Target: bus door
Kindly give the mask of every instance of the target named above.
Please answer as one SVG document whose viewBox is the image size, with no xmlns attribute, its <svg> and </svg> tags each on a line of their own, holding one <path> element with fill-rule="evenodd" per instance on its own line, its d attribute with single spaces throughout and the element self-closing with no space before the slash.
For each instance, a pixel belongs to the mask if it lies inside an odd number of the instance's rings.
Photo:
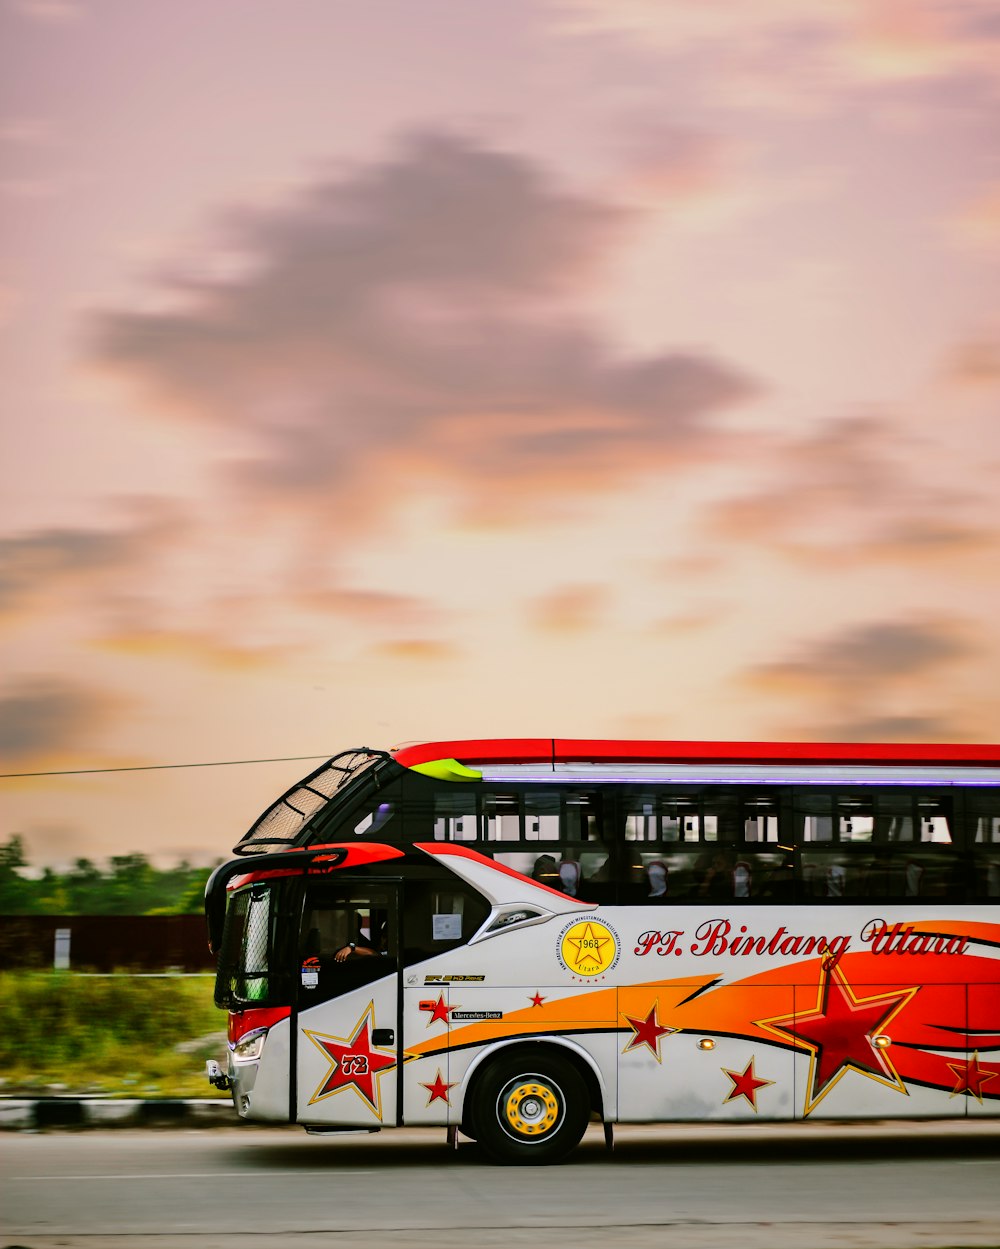
<svg viewBox="0 0 1000 1249">
<path fill-rule="evenodd" d="M 300 930 L 296 1005 L 297 1037 L 292 1089 L 297 1121 L 305 1125 L 377 1127 L 398 1124 L 398 1065 L 402 1052 L 399 1004 L 399 912 L 398 883 L 340 879 L 307 880 Z"/>
</svg>

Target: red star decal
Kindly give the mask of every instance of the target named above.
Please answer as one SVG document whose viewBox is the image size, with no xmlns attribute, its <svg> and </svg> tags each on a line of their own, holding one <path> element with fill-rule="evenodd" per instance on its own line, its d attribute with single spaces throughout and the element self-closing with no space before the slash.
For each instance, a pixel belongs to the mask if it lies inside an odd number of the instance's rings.
<svg viewBox="0 0 1000 1249">
<path fill-rule="evenodd" d="M 310 1106 L 350 1086 L 368 1104 L 381 1121 L 382 1116 L 379 1078 L 382 1072 L 396 1065 L 395 1053 L 373 1048 L 371 1044 L 371 1030 L 373 1023 L 373 1002 L 369 1004 L 349 1039 L 334 1037 L 305 1030 L 305 1034 L 332 1064 L 324 1079 L 309 1101 Z"/>
<path fill-rule="evenodd" d="M 635 1018 L 622 1014 L 635 1034 L 629 1040 L 622 1052 L 626 1053 L 641 1046 L 645 1045 L 660 1063 L 659 1043 L 662 1036 L 672 1034 L 676 1029 L 659 1025 L 656 1016 L 658 999 L 653 1005 L 645 1019 Z"/>
<path fill-rule="evenodd" d="M 808 1085 L 805 1096 L 804 1115 L 808 1115 L 849 1069 L 907 1094 L 906 1088 L 890 1062 L 886 1051 L 875 1046 L 872 1038 L 881 1032 L 917 991 L 917 987 L 861 998 L 856 996 L 840 970 L 823 968 L 814 1011 L 759 1021 L 760 1025 L 785 1038 L 790 1037 L 811 1055 Z"/>
<path fill-rule="evenodd" d="M 957 1079 L 956 1086 L 951 1095 L 952 1097 L 962 1093 L 972 1093 L 982 1105 L 982 1089 L 985 1084 L 997 1077 L 997 1072 L 984 1069 L 979 1066 L 979 1052 L 974 1052 L 971 1063 L 946 1063 Z"/>
<path fill-rule="evenodd" d="M 732 1081 L 732 1087 L 724 1099 L 723 1105 L 740 1097 L 744 1097 L 756 1113 L 758 1109 L 756 1102 L 756 1093 L 758 1089 L 776 1083 L 771 1080 L 767 1080 L 756 1077 L 754 1069 L 754 1057 L 741 1074 L 727 1069 L 722 1069 L 724 1074 Z"/>
<path fill-rule="evenodd" d="M 541 1007 L 543 1003 L 546 999 L 536 991 L 536 994 L 529 998 L 533 1007 Z"/>
<path fill-rule="evenodd" d="M 444 1101 L 446 1105 L 450 1105 L 449 1091 L 457 1082 L 448 1083 L 443 1080 L 440 1069 L 438 1069 L 433 1083 L 422 1083 L 422 1087 L 428 1090 L 430 1095 L 427 1104 L 429 1107 L 435 1100 L 440 1100 Z"/>
<path fill-rule="evenodd" d="M 419 1010 L 429 1012 L 428 1027 L 435 1021 L 441 1021 L 450 1027 L 450 1011 L 454 1010 L 457 1006 L 446 1005 L 443 991 L 436 1002 L 428 1000 L 419 1002 Z"/>
</svg>

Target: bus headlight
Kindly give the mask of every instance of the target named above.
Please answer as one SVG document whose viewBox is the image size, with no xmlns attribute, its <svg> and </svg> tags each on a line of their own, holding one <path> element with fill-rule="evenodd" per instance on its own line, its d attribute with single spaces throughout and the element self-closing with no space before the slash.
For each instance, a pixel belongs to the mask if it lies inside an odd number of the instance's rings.
<svg viewBox="0 0 1000 1249">
<path fill-rule="evenodd" d="M 260 1028 L 249 1032 L 237 1042 L 230 1047 L 234 1061 L 239 1062 L 249 1062 L 259 1059 L 268 1029 Z"/>
</svg>

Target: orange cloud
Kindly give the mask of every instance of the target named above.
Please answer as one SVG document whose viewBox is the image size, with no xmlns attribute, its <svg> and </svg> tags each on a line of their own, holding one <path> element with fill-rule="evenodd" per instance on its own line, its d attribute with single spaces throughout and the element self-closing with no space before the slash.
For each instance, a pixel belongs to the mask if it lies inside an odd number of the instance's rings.
<svg viewBox="0 0 1000 1249">
<path fill-rule="evenodd" d="M 559 633 L 577 633 L 590 631 L 598 625 L 604 610 L 612 600 L 611 591 L 604 585 L 571 585 L 563 587 L 529 601 L 529 613 L 536 626 L 544 630 Z"/>
<path fill-rule="evenodd" d="M 276 643 L 255 645 L 236 641 L 222 630 L 215 632 L 205 629 L 151 629 L 142 631 L 112 632 L 102 635 L 96 645 L 101 649 L 120 656 L 161 660 L 183 660 L 216 669 L 243 670 L 258 669 L 286 662 L 294 652 L 290 646 Z"/>
<path fill-rule="evenodd" d="M 460 649 L 444 641 L 411 638 L 393 640 L 380 643 L 372 648 L 372 653 L 381 657 L 422 663 L 427 661 L 436 663 L 455 660 L 460 656 Z"/>
<path fill-rule="evenodd" d="M 947 370 L 949 378 L 963 384 L 979 386 L 994 386 L 1000 383 L 1000 340 L 981 339 L 961 345 L 956 351 Z"/>
<path fill-rule="evenodd" d="M 973 246 L 994 250 L 1000 243 L 1000 183 L 995 183 L 985 188 L 981 193 L 956 219 L 955 228 L 958 239 Z"/>
</svg>

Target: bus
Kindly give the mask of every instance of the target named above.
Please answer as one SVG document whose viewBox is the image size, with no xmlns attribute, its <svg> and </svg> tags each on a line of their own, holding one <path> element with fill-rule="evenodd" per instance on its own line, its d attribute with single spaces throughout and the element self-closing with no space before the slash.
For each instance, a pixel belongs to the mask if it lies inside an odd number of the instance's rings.
<svg viewBox="0 0 1000 1249">
<path fill-rule="evenodd" d="M 475 1140 L 489 1160 L 501 1163 L 557 1163 L 578 1145 L 589 1122 L 601 1123 L 610 1148 L 615 1124 L 1000 1116 L 1000 746 L 808 744 L 505 739 L 443 742 L 339 753 L 279 797 L 252 826 L 205 888 L 210 946 L 218 957 L 215 1003 L 228 1012 L 228 1067 L 209 1063 L 209 1079 L 230 1092 L 241 1119 L 302 1125 L 310 1133 L 436 1125 Z"/>
</svg>

